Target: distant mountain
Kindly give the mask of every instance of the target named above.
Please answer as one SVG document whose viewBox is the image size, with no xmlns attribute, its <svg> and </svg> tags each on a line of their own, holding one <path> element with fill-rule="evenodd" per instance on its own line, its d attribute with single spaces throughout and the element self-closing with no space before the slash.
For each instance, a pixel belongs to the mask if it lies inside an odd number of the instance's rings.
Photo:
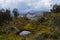
<svg viewBox="0 0 60 40">
<path fill-rule="evenodd" d="M 43 13 L 41 12 L 37 12 L 31 13 L 30 12 L 20 15 L 20 17 L 25 17 L 32 20 L 35 20 L 42 17 L 43 15 Z"/>
</svg>

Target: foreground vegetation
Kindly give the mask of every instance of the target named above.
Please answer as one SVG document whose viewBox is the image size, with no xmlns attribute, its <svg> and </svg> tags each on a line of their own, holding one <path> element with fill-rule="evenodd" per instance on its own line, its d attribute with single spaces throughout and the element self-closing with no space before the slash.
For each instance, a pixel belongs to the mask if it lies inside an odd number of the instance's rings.
<svg viewBox="0 0 60 40">
<path fill-rule="evenodd" d="M 60 5 L 54 5 L 52 10 L 50 11 L 52 12 L 44 12 L 43 16 L 41 18 L 37 18 L 37 20 L 31 20 L 26 17 L 27 16 L 21 17 L 19 16 L 18 11 L 19 10 L 15 9 L 13 10 L 14 16 L 11 16 L 10 14 L 10 10 L 6 9 L 8 10 L 1 9 L 3 10 L 0 10 L 0 40 L 60 40 L 60 30 L 59 32 L 60 28 Z M 22 31 L 23 30 L 28 30 L 32 32 L 30 35 L 22 36 L 21 36 L 18 34 L 16 33 Z"/>
</svg>

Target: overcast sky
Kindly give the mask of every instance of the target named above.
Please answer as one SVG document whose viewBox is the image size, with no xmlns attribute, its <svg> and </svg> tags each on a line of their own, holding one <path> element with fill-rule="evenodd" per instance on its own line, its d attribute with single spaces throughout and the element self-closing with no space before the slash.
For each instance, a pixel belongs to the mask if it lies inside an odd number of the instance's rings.
<svg viewBox="0 0 60 40">
<path fill-rule="evenodd" d="M 35 11 L 49 11 L 50 8 L 51 10 L 51 6 L 49 5 L 53 4 L 52 5 L 56 3 L 60 4 L 60 0 L 0 0 L 0 8 L 8 8 L 13 9 L 14 8 L 18 8 L 19 11 L 22 12 Z"/>
</svg>

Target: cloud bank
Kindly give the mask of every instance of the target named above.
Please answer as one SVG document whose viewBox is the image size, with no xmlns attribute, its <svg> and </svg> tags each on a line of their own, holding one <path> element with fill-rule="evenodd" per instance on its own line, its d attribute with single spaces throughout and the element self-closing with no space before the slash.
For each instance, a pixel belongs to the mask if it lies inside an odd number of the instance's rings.
<svg viewBox="0 0 60 40">
<path fill-rule="evenodd" d="M 60 4 L 60 0 L 0 0 L 0 8 L 6 8 L 4 9 L 8 8 L 13 9 L 14 8 L 18 8 L 21 13 L 31 11 L 49 11 L 50 8 L 51 10 L 51 6 L 49 5 L 53 4 L 52 5 L 56 3 Z"/>
</svg>

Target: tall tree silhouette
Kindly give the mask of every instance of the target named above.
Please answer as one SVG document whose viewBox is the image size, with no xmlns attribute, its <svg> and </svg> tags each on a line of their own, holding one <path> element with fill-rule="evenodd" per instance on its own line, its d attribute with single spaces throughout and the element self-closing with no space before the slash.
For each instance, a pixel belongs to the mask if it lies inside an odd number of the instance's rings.
<svg viewBox="0 0 60 40">
<path fill-rule="evenodd" d="M 4 17 L 5 20 L 9 20 L 10 18 L 10 11 L 11 10 L 7 9 L 6 10 L 3 17 Z"/>
<path fill-rule="evenodd" d="M 60 11 L 60 5 L 55 4 L 52 9 L 51 11 L 57 13 L 59 13 Z"/>
<path fill-rule="evenodd" d="M 13 13 L 14 13 L 14 17 L 17 18 L 19 14 L 18 13 L 18 9 L 14 8 Z"/>
<path fill-rule="evenodd" d="M 5 9 L 1 9 L 0 12 L 0 24 L 2 24 L 10 20 L 10 10 L 9 9 L 3 10 Z"/>
<path fill-rule="evenodd" d="M 3 14 L 5 10 L 3 9 L 1 9 L 0 12 L 0 25 L 2 25 L 3 21 Z"/>
</svg>

